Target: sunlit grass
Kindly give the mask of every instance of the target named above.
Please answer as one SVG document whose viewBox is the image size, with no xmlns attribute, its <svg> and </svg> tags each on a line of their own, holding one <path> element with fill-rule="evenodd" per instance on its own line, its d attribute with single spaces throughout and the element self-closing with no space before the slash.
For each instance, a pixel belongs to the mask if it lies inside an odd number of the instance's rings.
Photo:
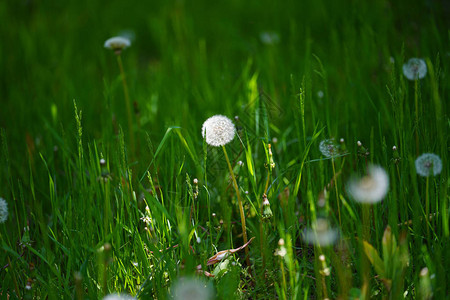
<svg viewBox="0 0 450 300">
<path fill-rule="evenodd" d="M 196 295 L 192 298 L 315 299 L 398 298 L 443 299 L 449 294 L 447 271 L 450 267 L 449 227 L 448 100 L 449 39 L 445 5 L 438 2 L 358 2 L 341 4 L 322 1 L 270 3 L 232 1 L 211 6 L 209 2 L 157 1 L 140 7 L 120 2 L 32 3 L 1 3 L 0 15 L 8 27 L 0 29 L 4 41 L 0 45 L 1 139 L 0 168 L 0 209 L 0 298 L 54 298 L 101 299 L 111 294 L 125 294 L 142 299 Z M 233 138 L 215 148 L 202 135 L 202 124 L 210 115 L 226 115 L 234 123 Z M 136 37 L 131 46 L 117 56 L 102 48 L 105 40 L 125 30 Z M 441 159 L 420 165 L 417 160 L 422 153 L 432 153 Z M 413 56 L 421 59 L 411 74 L 404 74 L 404 67 Z M 370 178 L 375 165 L 382 174 L 382 179 Z"/>
</svg>

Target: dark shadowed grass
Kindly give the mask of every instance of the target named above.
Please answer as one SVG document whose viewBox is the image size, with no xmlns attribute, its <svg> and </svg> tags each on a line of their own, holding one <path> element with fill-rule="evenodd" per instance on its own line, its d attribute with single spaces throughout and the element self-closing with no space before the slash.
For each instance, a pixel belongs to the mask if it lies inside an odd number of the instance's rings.
<svg viewBox="0 0 450 300">
<path fill-rule="evenodd" d="M 0 226 L 0 293 L 15 298 L 57 298 L 98 299 L 112 292 L 125 292 L 139 298 L 168 299 L 178 278 L 196 276 L 212 285 L 217 298 L 346 298 L 364 294 L 377 298 L 445 298 L 449 293 L 448 280 L 449 256 L 448 101 L 449 37 L 448 4 L 438 1 L 390 1 L 331 3 L 323 1 L 272 3 L 229 1 L 212 5 L 208 2 L 155 1 L 151 3 L 95 2 L 47 3 L 6 1 L 0 5 L 0 15 L 4 23 L 0 48 L 1 144 L 0 196 L 8 202 L 9 219 Z M 248 238 L 255 238 L 248 247 L 251 273 L 247 267 L 244 249 L 233 254 L 221 268 L 206 265 L 209 258 L 220 251 L 244 245 L 237 199 L 222 149 L 211 148 L 201 139 L 202 122 L 216 113 L 234 119 L 238 135 L 226 148 L 245 207 Z M 390 176 L 389 192 L 382 202 L 366 208 L 349 197 L 345 186 L 352 174 L 364 174 L 369 164 L 381 165 Z M 130 132 L 121 78 L 115 55 L 102 47 L 105 39 L 131 29 L 136 37 L 121 56 L 133 110 L 133 127 Z M 309 245 L 302 240 L 303 231 L 313 225 L 317 218 L 326 218 L 340 233 L 337 243 L 330 246 Z M 414 162 L 418 154 L 433 152 L 442 157 L 442 173 L 427 179 L 416 174 Z M 402 75 L 402 66 L 411 56 L 425 59 L 429 73 L 421 81 L 410 81 Z M 330 159 L 321 154 L 318 143 L 327 138 L 344 139 L 347 153 Z M 259 37 L 266 32 L 278 33 L 279 43 L 265 44 Z M 271 218 L 262 206 L 265 193 L 270 203 Z M 214 278 L 206 277 L 204 271 L 214 274 Z M 134 148 L 129 142 L 134 134 Z"/>
</svg>

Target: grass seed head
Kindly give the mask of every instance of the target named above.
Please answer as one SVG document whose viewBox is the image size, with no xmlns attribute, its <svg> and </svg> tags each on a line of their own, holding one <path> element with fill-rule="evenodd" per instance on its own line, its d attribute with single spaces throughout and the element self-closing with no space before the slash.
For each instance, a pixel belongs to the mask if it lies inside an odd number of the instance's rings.
<svg viewBox="0 0 450 300">
<path fill-rule="evenodd" d="M 8 205 L 5 199 L 1 198 L 0 199 L 0 223 L 5 223 L 8 217 Z"/>
</svg>

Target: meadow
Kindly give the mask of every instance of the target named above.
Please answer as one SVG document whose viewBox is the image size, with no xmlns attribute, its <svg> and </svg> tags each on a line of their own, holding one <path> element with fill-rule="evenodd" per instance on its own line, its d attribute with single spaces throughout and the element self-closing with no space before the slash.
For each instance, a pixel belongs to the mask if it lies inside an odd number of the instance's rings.
<svg viewBox="0 0 450 300">
<path fill-rule="evenodd" d="M 6 1 L 0 2 L 1 31 L 0 54 L 0 299 L 193 299 L 450 299 L 449 152 L 450 5 L 445 1 L 323 1 L 180 1 Z M 131 44 L 108 47 L 105 41 L 119 35 Z"/>
</svg>

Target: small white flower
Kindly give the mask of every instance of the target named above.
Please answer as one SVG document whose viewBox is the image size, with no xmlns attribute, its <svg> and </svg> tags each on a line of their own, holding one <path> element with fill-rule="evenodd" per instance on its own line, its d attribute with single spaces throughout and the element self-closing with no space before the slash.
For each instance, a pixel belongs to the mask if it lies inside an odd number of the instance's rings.
<svg viewBox="0 0 450 300">
<path fill-rule="evenodd" d="M 389 178 L 385 170 L 381 166 L 370 165 L 368 169 L 368 174 L 361 178 L 357 178 L 353 177 L 349 182 L 347 186 L 347 191 L 356 201 L 364 203 L 375 203 L 380 201 L 386 196 L 389 186 Z"/>
<path fill-rule="evenodd" d="M 420 176 L 427 177 L 431 175 L 435 176 L 441 173 L 442 169 L 442 162 L 439 156 L 435 154 L 431 153 L 424 153 L 416 159 L 415 163 L 416 171 Z"/>
<path fill-rule="evenodd" d="M 320 142 L 319 147 L 320 152 L 326 157 L 330 158 L 338 156 L 340 153 L 338 144 L 336 144 L 334 139 L 325 139 Z"/>
<path fill-rule="evenodd" d="M 137 299 L 129 295 L 125 294 L 119 294 L 115 293 L 117 294 L 110 294 L 104 297 L 103 300 L 130 300 Z"/>
<path fill-rule="evenodd" d="M 130 46 L 131 44 L 130 40 L 127 38 L 119 36 L 115 36 L 117 37 L 113 37 L 105 41 L 104 46 L 105 48 L 113 50 L 116 54 L 120 54 L 121 51 L 126 48 Z"/>
<path fill-rule="evenodd" d="M 235 135 L 235 127 L 231 120 L 224 116 L 220 115 L 216 115 L 209 118 L 203 123 L 202 130 L 202 135 L 205 139 L 207 144 L 211 145 L 216 147 L 223 146 L 232 141 Z"/>
<path fill-rule="evenodd" d="M 152 221 L 152 218 L 150 216 L 146 215 L 146 216 L 140 218 L 147 226 L 151 225 Z"/>
<path fill-rule="evenodd" d="M 407 63 L 403 65 L 403 74 L 410 80 L 414 80 L 421 79 L 425 77 L 427 73 L 427 67 L 425 62 L 423 59 L 415 58 L 410 58 Z"/>
<path fill-rule="evenodd" d="M 0 223 L 5 223 L 8 217 L 8 205 L 5 199 L 4 199 L 0 197 Z"/>
<path fill-rule="evenodd" d="M 280 246 L 280 248 L 277 248 L 274 253 L 275 256 L 279 256 L 282 257 L 286 256 L 287 252 L 287 248 L 286 250 L 285 246 Z"/>
<path fill-rule="evenodd" d="M 176 282 L 174 283 L 171 289 L 175 300 L 205 300 L 212 299 L 213 295 L 211 288 L 211 286 L 206 284 L 202 281 L 198 279 L 194 278 L 181 278 Z"/>
<path fill-rule="evenodd" d="M 263 44 L 270 45 L 277 44 L 280 40 L 279 34 L 273 31 L 265 31 L 260 33 L 260 39 Z"/>
<path fill-rule="evenodd" d="M 339 231 L 335 228 L 331 228 L 329 223 L 326 219 L 322 218 L 318 218 L 315 223 L 312 224 L 311 228 L 306 229 L 303 234 L 303 239 L 306 243 L 314 245 L 318 245 L 323 247 L 331 245 L 336 242 L 339 235 Z"/>
</svg>

